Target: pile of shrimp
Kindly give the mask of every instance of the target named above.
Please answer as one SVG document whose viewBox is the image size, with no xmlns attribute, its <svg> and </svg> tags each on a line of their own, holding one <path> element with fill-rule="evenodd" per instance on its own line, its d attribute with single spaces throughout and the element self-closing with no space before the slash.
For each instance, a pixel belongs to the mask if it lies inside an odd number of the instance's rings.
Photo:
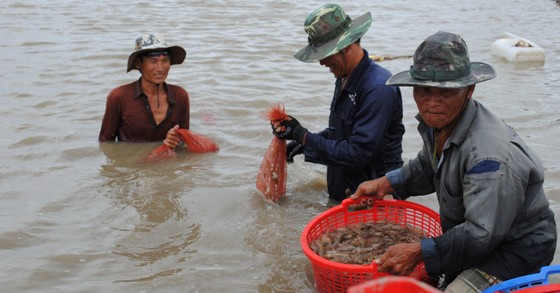
<svg viewBox="0 0 560 293">
<path fill-rule="evenodd" d="M 420 229 L 407 225 L 404 226 L 396 223 L 385 220 L 380 221 L 351 224 L 325 233 L 310 244 L 310 248 L 321 257 L 332 261 L 346 264 L 365 265 L 371 263 L 385 252 L 389 246 L 400 243 L 409 243 L 418 242 L 427 235 Z"/>
</svg>

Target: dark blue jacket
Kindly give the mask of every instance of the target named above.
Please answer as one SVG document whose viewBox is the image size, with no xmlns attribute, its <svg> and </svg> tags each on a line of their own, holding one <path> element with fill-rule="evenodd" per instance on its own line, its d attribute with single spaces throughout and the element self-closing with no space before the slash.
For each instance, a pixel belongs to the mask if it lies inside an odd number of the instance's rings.
<svg viewBox="0 0 560 293">
<path fill-rule="evenodd" d="M 348 79 L 346 88 L 342 89 L 340 77 L 336 80 L 334 94 L 330 110 L 329 127 L 318 133 L 308 132 L 304 148 L 305 161 L 327 165 L 327 179 L 329 198 L 340 201 L 347 197 L 346 189 L 353 193 L 359 184 L 365 181 L 383 176 L 386 172 L 402 166 L 402 137 L 404 133 L 402 98 L 398 87 L 388 86 L 384 84 L 391 75 L 389 71 L 375 63 L 369 56 L 368 52 L 364 49 L 365 55 L 358 65 L 352 72 Z"/>
</svg>

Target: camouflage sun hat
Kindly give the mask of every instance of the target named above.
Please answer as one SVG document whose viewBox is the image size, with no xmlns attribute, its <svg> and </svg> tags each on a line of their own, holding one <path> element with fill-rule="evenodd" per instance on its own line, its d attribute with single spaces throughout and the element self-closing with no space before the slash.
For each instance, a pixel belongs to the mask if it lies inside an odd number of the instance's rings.
<svg viewBox="0 0 560 293">
<path fill-rule="evenodd" d="M 308 35 L 308 45 L 298 51 L 294 57 L 303 62 L 315 62 L 335 54 L 360 38 L 366 33 L 370 26 L 372 18 L 370 12 L 365 13 L 354 20 L 347 16 L 341 7 L 336 4 L 327 4 L 308 15 L 304 23 L 304 29 Z"/>
<path fill-rule="evenodd" d="M 141 55 L 145 53 L 153 51 L 168 50 L 170 54 L 171 65 L 177 64 L 181 64 L 184 60 L 186 56 L 186 51 L 182 47 L 178 46 L 168 46 L 166 43 L 163 35 L 153 34 L 144 34 L 137 38 L 135 42 L 135 47 L 134 52 L 130 55 L 128 59 L 127 72 L 131 71 L 132 69 L 136 69 L 134 64 L 137 58 Z"/>
<path fill-rule="evenodd" d="M 413 59 L 413 64 L 408 71 L 401 72 L 394 75 L 386 82 L 387 85 L 408 86 L 420 86 L 446 88 L 460 88 L 495 78 L 496 74 L 495 70 L 488 64 L 480 62 L 470 62 L 469 54 L 467 46 L 464 40 L 458 35 L 440 31 L 430 36 L 424 40 L 416 50 Z"/>
</svg>

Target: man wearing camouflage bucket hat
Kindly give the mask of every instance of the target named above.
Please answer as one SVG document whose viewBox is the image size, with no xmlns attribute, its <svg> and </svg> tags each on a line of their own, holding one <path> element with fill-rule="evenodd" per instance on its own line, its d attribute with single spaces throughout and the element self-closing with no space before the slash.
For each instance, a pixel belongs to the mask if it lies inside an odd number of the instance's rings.
<svg viewBox="0 0 560 293">
<path fill-rule="evenodd" d="M 413 96 L 418 108 L 419 131 L 425 145 L 417 157 L 399 169 L 389 172 L 382 178 L 362 183 L 352 197 L 371 196 L 381 200 L 388 193 L 401 200 L 413 196 L 437 193 L 443 235 L 424 239 L 417 243 L 393 245 L 377 261 L 380 271 L 406 276 L 422 260 L 429 275 L 435 277 L 445 276 L 446 292 L 479 292 L 498 282 L 537 272 L 553 260 L 557 239 L 555 219 L 543 190 L 544 170 L 540 159 L 522 140 L 512 127 L 494 115 L 479 102 L 471 98 L 476 84 L 493 78 L 497 75 L 490 65 L 478 62 L 471 62 L 466 44 L 460 36 L 446 32 L 438 32 L 424 40 L 415 52 L 413 64 L 408 71 L 396 74 L 389 79 L 387 84 L 413 87 Z"/>
<path fill-rule="evenodd" d="M 141 76 L 137 81 L 117 87 L 110 92 L 107 98 L 106 107 L 99 136 L 99 142 L 113 141 L 140 142 L 160 141 L 169 146 L 175 148 L 181 141 L 176 129 L 181 128 L 188 129 L 190 116 L 189 96 L 185 89 L 179 86 L 169 84 L 165 82 L 172 64 L 182 64 L 186 56 L 186 52 L 181 46 L 167 46 L 163 35 L 153 34 L 143 34 L 136 39 L 134 51 L 130 54 L 127 64 L 127 72 L 135 69 L 139 71 Z"/>
<path fill-rule="evenodd" d="M 282 139 L 294 140 L 287 145 L 287 161 L 292 162 L 295 155 L 304 154 L 306 162 L 319 163 L 327 166 L 327 187 L 330 200 L 336 204 L 355 191 L 358 185 L 365 180 L 381 177 L 388 171 L 402 166 L 402 138 L 404 131 L 402 120 L 403 112 L 401 94 L 399 88 L 384 85 L 391 73 L 371 60 L 368 52 L 361 47 L 360 40 L 369 28 L 371 23 L 371 14 L 368 12 L 354 19 L 347 15 L 338 4 L 327 4 L 312 12 L 305 21 L 304 28 L 308 36 L 308 44 L 294 55 L 298 60 L 305 62 L 318 62 L 322 65 L 328 67 L 336 78 L 334 94 L 331 104 L 328 128 L 318 133 L 310 133 L 293 117 L 280 123 L 272 124 L 273 134 Z"/>
</svg>

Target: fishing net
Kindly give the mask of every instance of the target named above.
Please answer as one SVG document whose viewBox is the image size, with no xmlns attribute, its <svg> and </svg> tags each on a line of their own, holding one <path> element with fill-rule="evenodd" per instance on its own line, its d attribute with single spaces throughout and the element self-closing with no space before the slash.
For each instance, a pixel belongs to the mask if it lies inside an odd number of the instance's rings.
<svg viewBox="0 0 560 293">
<path fill-rule="evenodd" d="M 286 141 L 275 137 L 274 136 L 265 153 L 257 176 L 256 187 L 266 199 L 271 201 L 276 202 L 285 194 L 286 188 L 287 165 L 286 158 Z M 264 115 L 271 123 L 279 123 L 287 118 L 283 104 L 279 103 L 280 104 L 274 104 L 268 108 Z"/>
<path fill-rule="evenodd" d="M 176 153 L 173 148 L 165 144 L 163 144 L 157 148 L 150 153 L 143 161 L 146 162 L 155 162 L 174 158 L 177 156 Z"/>
<path fill-rule="evenodd" d="M 186 147 L 190 152 L 197 153 L 215 152 L 219 150 L 219 146 L 211 139 L 205 136 L 188 129 L 177 129 L 177 131 L 181 137 L 181 139 L 184 143 Z M 163 144 L 150 153 L 144 160 L 146 162 L 153 162 L 165 160 L 173 158 L 177 156 L 174 149 L 164 144 Z"/>
<path fill-rule="evenodd" d="M 211 139 L 205 136 L 188 129 L 178 129 L 177 132 L 181 135 L 182 139 L 186 146 L 189 151 L 194 153 L 198 153 L 215 152 L 219 150 L 219 146 Z"/>
</svg>

